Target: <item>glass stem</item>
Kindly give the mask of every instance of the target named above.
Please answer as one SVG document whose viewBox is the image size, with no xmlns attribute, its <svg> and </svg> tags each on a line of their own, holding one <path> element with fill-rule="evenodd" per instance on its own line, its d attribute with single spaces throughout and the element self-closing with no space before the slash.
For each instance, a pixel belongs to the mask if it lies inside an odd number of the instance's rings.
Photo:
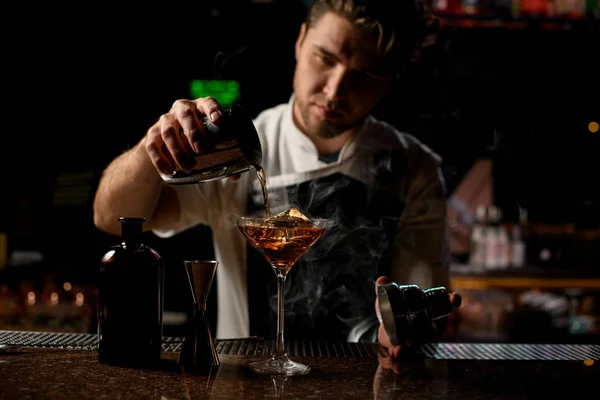
<svg viewBox="0 0 600 400">
<path fill-rule="evenodd" d="M 276 347 L 274 356 L 278 358 L 286 356 L 284 341 L 284 291 L 286 276 L 280 269 L 276 269 L 277 283 L 278 312 L 277 317 L 277 330 Z"/>
</svg>

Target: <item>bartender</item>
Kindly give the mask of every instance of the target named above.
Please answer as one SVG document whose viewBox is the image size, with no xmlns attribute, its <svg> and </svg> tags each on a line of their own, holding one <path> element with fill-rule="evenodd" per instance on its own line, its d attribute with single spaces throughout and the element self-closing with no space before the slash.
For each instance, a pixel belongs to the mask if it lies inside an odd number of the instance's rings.
<svg viewBox="0 0 600 400">
<path fill-rule="evenodd" d="M 296 62 L 290 101 L 262 111 L 253 120 L 262 146 L 262 167 L 266 174 L 270 205 L 274 213 L 293 206 L 309 217 L 330 218 L 336 223 L 297 263 L 288 275 L 286 290 L 286 338 L 379 342 L 396 355 L 399 349 L 386 340 L 376 312 L 376 283 L 390 279 L 396 282 L 416 284 L 423 288 L 448 285 L 448 251 L 446 231 L 446 188 L 440 169 L 441 158 L 416 138 L 371 115 L 373 108 L 394 89 L 403 72 L 418 62 L 420 56 L 434 40 L 438 22 L 420 0 L 314 0 L 295 42 Z M 177 169 L 189 172 L 194 169 L 196 156 L 203 154 L 202 138 L 207 132 L 203 117 L 218 126 L 224 115 L 217 98 L 180 99 L 152 125 L 136 145 L 113 160 L 103 172 L 94 200 L 94 223 L 99 229 L 112 234 L 119 234 L 118 216 L 146 217 L 145 228 L 166 239 L 200 224 L 211 227 L 218 266 L 217 275 L 217 339 L 256 336 L 272 337 L 276 321 L 273 272 L 264 259 L 249 246 L 233 222 L 236 216 L 265 212 L 262 190 L 255 174 L 247 173 L 227 179 L 189 185 L 168 185 L 159 174 L 170 174 Z"/>
</svg>

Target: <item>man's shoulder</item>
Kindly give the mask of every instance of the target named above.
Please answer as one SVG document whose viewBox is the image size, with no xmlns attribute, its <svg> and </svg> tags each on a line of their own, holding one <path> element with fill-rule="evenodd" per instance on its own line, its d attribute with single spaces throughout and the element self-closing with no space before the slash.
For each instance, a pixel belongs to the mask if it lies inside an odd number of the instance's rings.
<svg viewBox="0 0 600 400">
<path fill-rule="evenodd" d="M 288 103 L 282 103 L 277 105 L 264 109 L 257 114 L 253 119 L 254 124 L 258 126 L 261 125 L 261 126 L 274 123 L 272 122 L 280 119 L 284 116 L 288 109 L 289 105 Z"/>
<path fill-rule="evenodd" d="M 423 186 L 434 185 L 442 189 L 439 193 L 444 193 L 445 182 L 441 172 L 442 158 L 431 148 L 415 136 L 406 132 L 400 130 L 394 126 L 384 121 L 373 118 L 369 121 L 373 127 L 372 131 L 380 137 L 379 143 L 384 143 L 381 149 L 385 152 L 390 153 L 392 166 L 397 165 L 402 173 L 402 179 L 405 195 L 411 192 L 418 192 Z"/>
<path fill-rule="evenodd" d="M 430 164 L 434 166 L 441 164 L 441 156 L 431 148 L 415 136 L 409 133 L 400 130 L 393 125 L 383 120 L 372 117 L 369 120 L 370 130 L 379 137 L 379 141 L 384 148 L 391 149 L 407 158 L 410 163 L 419 163 Z"/>
</svg>

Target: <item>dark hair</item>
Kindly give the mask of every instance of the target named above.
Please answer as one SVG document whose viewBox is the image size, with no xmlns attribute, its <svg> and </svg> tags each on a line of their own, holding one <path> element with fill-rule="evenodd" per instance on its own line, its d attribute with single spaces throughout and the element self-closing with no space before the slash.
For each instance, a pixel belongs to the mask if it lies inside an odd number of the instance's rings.
<svg viewBox="0 0 600 400">
<path fill-rule="evenodd" d="M 333 12 L 346 18 L 367 35 L 373 35 L 377 41 L 379 50 L 388 60 L 398 66 L 402 66 L 411 61 L 416 61 L 424 48 L 435 43 L 439 26 L 439 20 L 432 15 L 428 6 L 423 0 L 313 0 L 308 11 L 306 20 L 307 28 L 312 27 L 326 12 Z"/>
</svg>

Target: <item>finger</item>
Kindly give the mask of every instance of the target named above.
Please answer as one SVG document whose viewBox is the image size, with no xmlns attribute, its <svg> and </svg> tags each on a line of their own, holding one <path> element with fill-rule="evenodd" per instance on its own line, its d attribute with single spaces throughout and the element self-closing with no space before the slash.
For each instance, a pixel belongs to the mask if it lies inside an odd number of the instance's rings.
<svg viewBox="0 0 600 400">
<path fill-rule="evenodd" d="M 376 299 L 375 308 L 377 317 L 380 323 L 382 323 L 381 313 L 380 313 L 378 297 L 378 290 L 379 286 L 392 282 L 390 279 L 384 276 L 381 276 L 376 280 L 375 285 Z"/>
<path fill-rule="evenodd" d="M 380 324 L 378 330 L 378 337 L 377 339 L 379 343 L 383 346 L 387 348 L 391 348 L 392 344 L 383 325 L 384 324 Z"/>
<path fill-rule="evenodd" d="M 182 144 L 185 149 L 186 153 L 190 155 L 194 160 L 194 165 L 196 164 L 195 159 L 196 155 L 191 143 L 187 140 L 186 140 L 182 130 L 181 132 L 180 130 L 180 134 L 181 142 Z"/>
<path fill-rule="evenodd" d="M 378 339 L 379 343 L 388 348 L 392 346 L 391 342 L 384 327 L 380 309 L 379 306 L 378 289 L 380 285 L 389 283 L 391 280 L 384 276 L 380 276 L 376 281 L 375 286 L 376 294 L 375 309 L 376 315 L 379 321 L 378 335 Z"/>
<path fill-rule="evenodd" d="M 168 174 L 172 174 L 175 170 L 175 165 L 177 165 L 176 161 L 174 159 L 164 143 L 163 141 L 162 145 L 163 153 L 166 158 L 168 158 L 169 161 L 171 166 L 173 166 L 170 173 Z"/>
<path fill-rule="evenodd" d="M 462 298 L 458 293 L 454 293 L 454 292 L 449 294 L 450 303 L 456 308 L 460 307 L 460 306 L 462 303 Z"/>
<path fill-rule="evenodd" d="M 169 114 L 165 114 L 160 118 L 159 123 L 160 135 L 164 143 L 172 157 L 182 170 L 189 172 L 192 170 L 196 163 L 196 162 L 190 147 L 185 144 L 180 135 L 180 128 L 179 121 L 174 118 Z"/>
<path fill-rule="evenodd" d="M 222 117 L 222 112 L 221 107 L 217 100 L 211 96 L 206 97 L 202 98 L 196 100 L 196 105 L 199 111 L 205 116 L 207 116 L 210 121 L 211 122 L 217 125 Z"/>
<path fill-rule="evenodd" d="M 178 100 L 173 103 L 171 113 L 178 122 L 182 134 L 184 135 L 189 146 L 195 153 L 200 154 L 204 153 L 202 146 L 202 136 L 207 134 L 207 129 L 202 120 L 205 116 L 204 111 L 198 107 L 197 101 L 185 100 Z"/>
<path fill-rule="evenodd" d="M 167 157 L 170 161 L 171 165 L 178 165 L 178 164 L 175 160 L 170 152 L 167 148 L 165 144 L 163 142 L 163 146 L 165 157 Z M 194 151 L 186 140 L 181 140 L 182 145 L 185 149 L 186 152 L 192 157 L 195 157 L 195 153 Z M 195 166 L 197 162 L 194 158 L 193 165 L 191 168 L 192 170 Z M 180 136 L 184 134 L 180 133 Z"/>
<path fill-rule="evenodd" d="M 171 175 L 175 169 L 175 165 L 172 161 L 172 158 L 162 149 L 166 150 L 162 141 L 159 128 L 157 124 L 154 124 L 148 131 L 145 143 L 145 149 L 151 161 L 156 169 L 160 172 L 167 175 Z"/>
<path fill-rule="evenodd" d="M 375 288 L 376 293 L 378 292 L 378 288 L 380 285 L 387 284 L 393 282 L 388 277 L 384 276 L 380 276 L 376 281 Z"/>
<path fill-rule="evenodd" d="M 395 358 L 399 358 L 402 350 L 402 346 L 398 345 L 399 346 L 393 346 L 388 349 L 388 350 L 390 357 Z"/>
<path fill-rule="evenodd" d="M 196 152 L 200 154 L 203 152 L 202 139 L 202 135 L 207 135 L 209 130 L 206 125 L 211 123 L 218 126 L 220 123 L 222 116 L 221 107 L 216 99 L 212 95 L 204 98 L 200 98 L 194 101 L 194 107 L 196 111 L 196 116 L 200 121 L 197 127 L 195 126 L 189 132 L 184 129 L 190 143 Z"/>
</svg>

